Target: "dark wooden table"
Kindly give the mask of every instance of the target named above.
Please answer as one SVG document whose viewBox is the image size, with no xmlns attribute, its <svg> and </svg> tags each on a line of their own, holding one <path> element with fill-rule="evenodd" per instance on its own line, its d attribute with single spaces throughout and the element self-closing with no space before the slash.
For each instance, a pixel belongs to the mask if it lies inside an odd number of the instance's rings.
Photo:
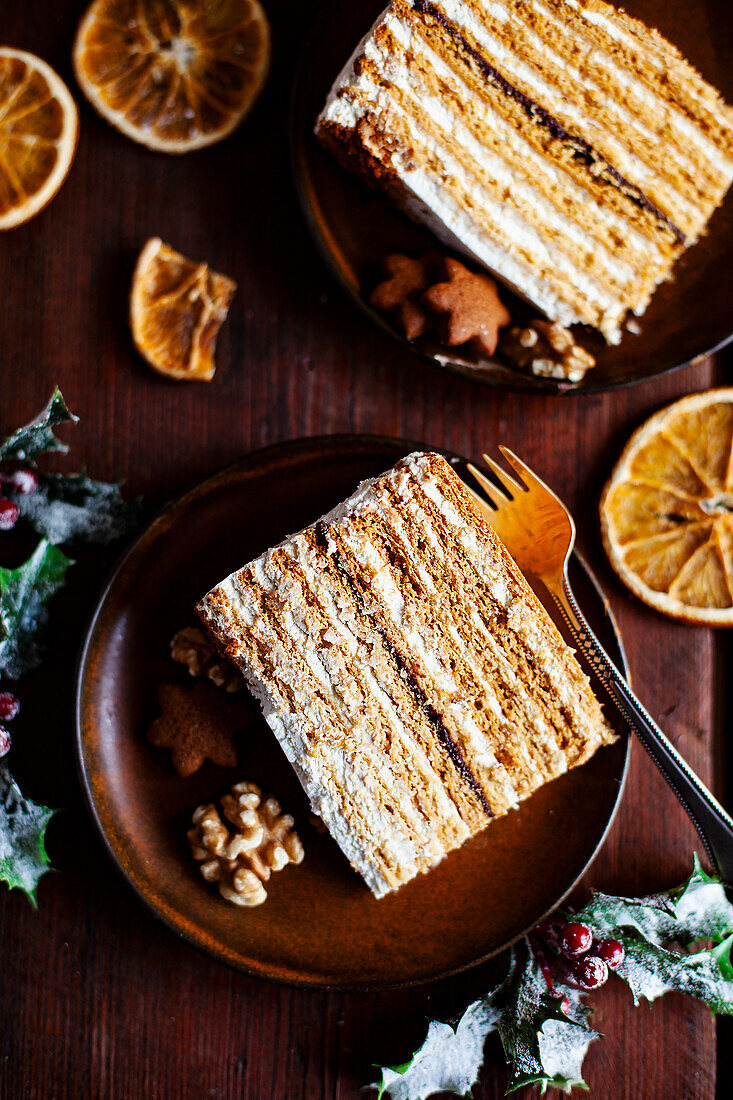
<svg viewBox="0 0 733 1100">
<path fill-rule="evenodd" d="M 488 443 L 507 441 L 543 474 L 575 510 L 582 544 L 596 565 L 620 621 L 638 694 L 704 780 L 712 782 L 722 716 L 723 640 L 707 631 L 672 624 L 631 600 L 614 580 L 599 548 L 595 508 L 599 490 L 628 433 L 653 409 L 685 393 L 710 386 L 723 370 L 708 362 L 623 392 L 577 399 L 530 398 L 489 391 L 422 364 L 371 327 L 329 278 L 304 230 L 289 176 L 286 113 L 293 66 L 316 5 L 270 0 L 275 52 L 270 84 L 252 116 L 231 141 L 180 160 L 146 152 L 109 128 L 81 100 L 81 147 L 68 181 L 51 207 L 26 227 L 0 238 L 2 433 L 36 414 L 58 382 L 82 424 L 63 433 L 73 444 L 73 469 L 85 463 L 98 478 L 125 479 L 131 493 L 143 493 L 150 513 L 193 482 L 261 445 L 309 434 L 358 431 L 409 437 L 476 456 Z M 76 773 L 72 717 L 74 662 L 85 618 L 114 553 L 84 552 L 53 610 L 51 648 L 45 666 L 20 684 L 23 708 L 11 764 L 28 795 L 64 810 L 49 827 L 49 852 L 60 873 L 43 879 L 36 914 L 21 895 L 0 889 L 1 1096 L 9 1098 L 110 1098 L 118 1100 L 353 1098 L 372 1077 L 374 1061 L 401 1062 L 423 1034 L 425 1013 L 452 1013 L 482 986 L 480 970 L 435 987 L 375 996 L 314 993 L 266 984 L 223 968 L 180 941 L 153 918 L 113 868 L 86 810 Z M 136 253 L 151 234 L 233 276 L 240 286 L 220 341 L 218 375 L 211 385 L 177 385 L 155 376 L 133 353 L 127 326 L 125 298 Z M 636 1010 L 617 983 L 595 996 L 597 1026 L 607 1034 L 586 1060 L 594 1100 L 708 1100 L 715 1090 L 715 1027 L 711 1016 L 691 1000 L 675 996 Z M 636 745 L 623 804 L 606 846 L 586 882 L 616 892 L 643 893 L 679 882 L 687 873 L 697 837 L 669 791 Z M 69 57 L 82 0 L 27 0 L 0 11 L 0 41 L 37 52 L 56 66 L 74 88 Z M 480 1097 L 501 1097 L 506 1079 L 498 1045 L 490 1042 Z"/>
</svg>

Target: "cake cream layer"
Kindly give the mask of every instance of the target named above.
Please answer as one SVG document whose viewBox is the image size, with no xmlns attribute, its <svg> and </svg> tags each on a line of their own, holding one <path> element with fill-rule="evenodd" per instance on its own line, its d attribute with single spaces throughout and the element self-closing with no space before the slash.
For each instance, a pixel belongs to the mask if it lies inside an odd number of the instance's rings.
<svg viewBox="0 0 733 1100">
<path fill-rule="evenodd" d="M 584 673 L 450 466 L 440 456 L 415 454 L 378 479 L 363 484 L 351 498 L 327 516 L 231 575 L 201 601 L 197 609 L 224 654 L 241 669 L 314 806 L 350 861 L 378 898 L 412 879 L 549 780 L 585 760 L 611 736 Z"/>
<path fill-rule="evenodd" d="M 610 342 L 618 342 L 627 312 L 641 313 L 683 248 L 697 239 L 733 177 L 732 115 L 715 93 L 661 36 L 600 2 L 573 0 L 394 0 L 355 52 L 334 85 L 316 128 L 321 140 L 342 162 L 385 190 L 416 219 L 429 225 L 444 242 L 479 260 L 551 317 L 564 323 L 583 322 L 599 328 Z"/>
</svg>

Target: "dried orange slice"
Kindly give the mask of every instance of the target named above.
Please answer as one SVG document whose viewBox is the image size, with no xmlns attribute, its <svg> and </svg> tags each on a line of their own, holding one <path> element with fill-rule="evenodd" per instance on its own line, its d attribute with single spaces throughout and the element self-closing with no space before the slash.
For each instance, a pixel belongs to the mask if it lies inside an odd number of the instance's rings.
<svg viewBox="0 0 733 1100">
<path fill-rule="evenodd" d="M 214 354 L 217 334 L 226 317 L 231 300 L 236 289 L 236 283 L 224 275 L 212 271 L 206 263 L 194 263 L 173 250 L 158 238 L 151 238 L 140 253 L 133 278 L 130 299 L 130 321 L 135 346 L 152 367 L 160 373 L 178 380 L 211 380 L 215 372 Z"/>
<path fill-rule="evenodd" d="M 94 0 L 79 25 L 73 53 L 74 66 L 81 89 L 99 113 L 128 137 L 154 150 L 180 154 L 215 143 L 231 133 L 251 108 L 267 76 L 270 57 L 270 32 L 267 18 L 257 0 Z"/>
<path fill-rule="evenodd" d="M 43 209 L 54 197 L 65 180 L 75 155 L 78 133 L 78 114 L 76 106 L 65 84 L 46 62 L 27 52 L 4 47 L 0 51 L 0 229 L 10 229 L 25 223 Z"/>
<path fill-rule="evenodd" d="M 721 388 L 687 396 L 653 415 L 631 438 L 614 469 L 602 497 L 600 509 L 604 545 L 612 565 L 624 583 L 646 603 L 664 613 L 687 622 L 715 626 L 733 626 L 733 388 Z"/>
</svg>

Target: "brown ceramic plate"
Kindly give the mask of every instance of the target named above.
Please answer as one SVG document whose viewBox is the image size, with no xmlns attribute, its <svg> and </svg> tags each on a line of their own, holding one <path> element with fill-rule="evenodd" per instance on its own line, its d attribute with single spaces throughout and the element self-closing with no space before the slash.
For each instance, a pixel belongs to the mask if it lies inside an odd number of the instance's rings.
<svg viewBox="0 0 733 1100">
<path fill-rule="evenodd" d="M 312 133 L 314 121 L 325 101 L 330 86 L 355 46 L 385 5 L 387 0 L 371 0 L 360 4 L 332 3 L 305 51 L 294 87 L 291 116 L 291 138 L 295 182 L 308 225 L 328 266 L 361 308 L 379 325 L 407 347 L 439 365 L 489 385 L 548 393 L 596 392 L 638 382 L 696 360 L 724 345 L 733 333 L 733 317 L 730 257 L 733 252 L 733 192 L 712 218 L 707 234 L 678 261 L 673 282 L 660 286 L 640 322 L 640 335 L 626 333 L 619 346 L 609 347 L 593 329 L 577 328 L 579 342 L 596 356 L 597 365 L 578 385 L 538 378 L 509 369 L 498 362 L 461 354 L 425 339 L 410 345 L 386 316 L 370 308 L 367 298 L 379 278 L 379 256 L 396 251 L 414 255 L 435 246 L 435 238 L 342 168 L 320 148 Z M 728 0 L 628 0 L 622 7 L 668 36 L 731 103 L 733 99 L 733 67 L 730 62 L 733 32 Z M 507 290 L 503 296 L 517 322 L 537 313 Z"/>
<path fill-rule="evenodd" d="M 621 794 L 628 752 L 626 734 L 584 766 L 548 785 L 513 814 L 499 820 L 432 871 L 382 901 L 375 900 L 330 837 L 312 829 L 306 798 L 271 732 L 261 718 L 249 728 L 235 772 L 208 764 L 188 779 L 173 774 L 165 751 L 152 749 L 144 737 L 148 723 L 157 715 L 156 686 L 161 680 L 191 681 L 168 657 L 170 637 L 190 621 L 195 600 L 230 571 L 309 522 L 351 493 L 360 480 L 386 469 L 416 445 L 377 437 L 332 436 L 293 442 L 261 451 L 199 485 L 164 511 L 126 554 L 101 598 L 86 641 L 79 672 L 77 722 L 80 765 L 91 808 L 112 855 L 136 891 L 172 929 L 226 963 L 262 977 L 314 987 L 379 988 L 414 983 L 457 972 L 501 950 L 558 903 L 572 887 L 601 845 Z M 185 838 L 192 810 L 241 778 L 252 778 L 293 812 L 307 853 L 303 864 L 276 875 L 264 906 L 248 911 L 230 906 L 200 877 Z M 582 569 L 575 568 L 580 600 L 616 661 L 623 661 L 612 621 L 599 594 Z"/>
</svg>

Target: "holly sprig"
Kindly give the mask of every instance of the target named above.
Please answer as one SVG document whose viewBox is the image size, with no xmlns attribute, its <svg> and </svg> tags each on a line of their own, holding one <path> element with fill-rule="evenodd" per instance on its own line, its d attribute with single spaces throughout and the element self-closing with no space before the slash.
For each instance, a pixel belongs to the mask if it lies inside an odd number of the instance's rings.
<svg viewBox="0 0 733 1100">
<path fill-rule="evenodd" d="M 41 540 L 28 560 L 15 569 L 0 568 L 0 675 L 14 680 L 41 662 L 48 618 L 47 603 L 64 584 L 67 570 L 72 563 L 63 553 L 45 540 Z"/>
<path fill-rule="evenodd" d="M 651 1001 L 673 989 L 696 997 L 715 1013 L 733 1014 L 733 967 L 729 956 L 733 942 L 733 908 L 719 879 L 706 873 L 695 855 L 692 873 L 679 887 L 648 897 L 628 898 L 597 892 L 581 911 L 567 912 L 544 924 L 509 952 L 505 978 L 484 996 L 471 1004 L 455 1024 L 430 1021 L 426 1039 L 410 1060 L 398 1067 L 383 1067 L 378 1095 L 398 1100 L 425 1100 L 438 1091 L 466 1095 L 479 1076 L 486 1037 L 494 1031 L 499 1035 L 510 1072 L 508 1093 L 529 1084 L 569 1091 L 574 1087 L 588 1088 L 582 1077 L 582 1065 L 590 1043 L 601 1036 L 588 1023 L 590 1011 L 583 1001 L 589 985 L 602 984 L 611 968 L 630 988 L 636 1004 L 641 998 Z"/>
<path fill-rule="evenodd" d="M 54 428 L 62 424 L 78 422 L 78 418 L 68 408 L 60 391 L 57 387 L 44 410 L 32 421 L 19 429 L 0 444 L 0 482 L 4 482 L 3 495 L 16 508 L 15 519 L 24 520 L 51 544 L 106 543 L 118 538 L 138 522 L 140 517 L 140 501 L 124 501 L 119 484 L 97 481 L 88 477 L 85 471 L 70 475 L 43 472 L 36 461 L 41 455 L 56 452 L 66 453 L 70 448 L 55 436 Z"/>
<path fill-rule="evenodd" d="M 21 888 L 35 908 L 37 887 L 40 879 L 49 869 L 49 860 L 45 848 L 45 834 L 47 826 L 56 811 L 25 798 L 5 765 L 0 765 L 0 879 L 6 883 L 10 889 Z"/>
<path fill-rule="evenodd" d="M 93 480 L 83 473 L 68 475 L 43 472 L 37 460 L 47 453 L 66 453 L 70 448 L 55 435 L 55 427 L 79 420 L 68 408 L 58 387 L 41 414 L 0 443 L 0 532 L 12 529 L 20 519 L 42 536 L 31 556 L 16 568 L 0 567 L 0 676 L 14 681 L 41 662 L 44 649 L 49 602 L 64 584 L 72 561 L 57 544 L 106 543 L 122 535 L 139 520 L 140 502 L 126 503 L 118 485 Z M 5 764 L 0 765 L 0 879 L 10 888 L 20 888 L 35 906 L 38 881 L 50 867 L 45 848 L 45 830 L 55 811 L 25 798 Z M 5 724 L 16 718 L 20 703 L 11 691 L 0 691 L 0 758 L 10 750 L 11 738 Z"/>
</svg>

